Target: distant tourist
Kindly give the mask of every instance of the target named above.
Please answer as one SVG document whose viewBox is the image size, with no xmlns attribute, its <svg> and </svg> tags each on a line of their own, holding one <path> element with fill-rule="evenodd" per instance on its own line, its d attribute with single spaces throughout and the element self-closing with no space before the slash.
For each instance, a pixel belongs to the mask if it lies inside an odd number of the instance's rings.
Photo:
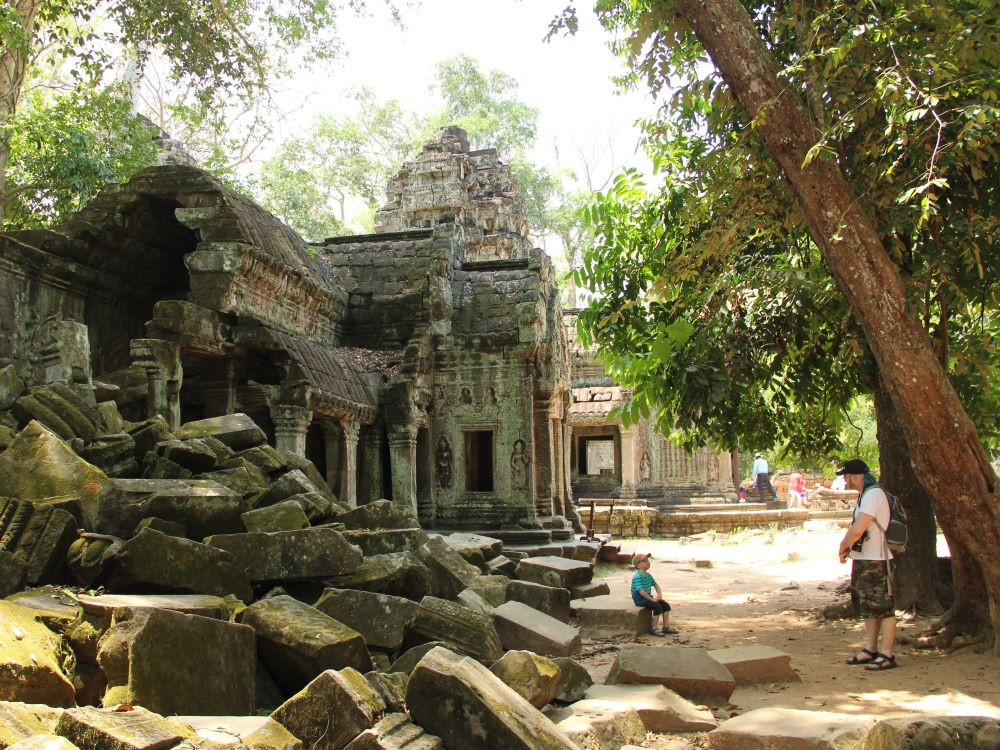
<svg viewBox="0 0 1000 750">
<path fill-rule="evenodd" d="M 651 610 L 653 614 L 653 627 L 650 631 L 650 635 L 661 636 L 678 633 L 677 629 L 669 625 L 669 614 L 672 608 L 662 597 L 661 589 L 649 572 L 650 562 L 648 554 L 635 554 L 633 561 L 636 571 L 632 578 L 631 591 L 634 604 L 639 607 L 644 607 Z M 656 628 L 656 616 L 661 618 L 661 626 Z"/>
<path fill-rule="evenodd" d="M 777 496 L 770 480 L 769 464 L 759 451 L 754 454 L 754 460 L 752 468 L 752 477 L 756 484 L 758 491 L 760 502 L 766 502 L 765 495 L 765 489 L 769 492 L 771 500 L 777 500 Z"/>
<path fill-rule="evenodd" d="M 835 476 L 831 484 L 831 489 L 836 490 L 846 490 L 847 488 L 846 481 L 844 475 L 839 471 L 840 467 L 840 462 L 836 459 L 832 459 L 831 463 L 835 472 Z"/>
<path fill-rule="evenodd" d="M 804 480 L 802 473 L 796 470 L 790 475 L 788 488 L 789 494 L 789 508 L 804 508 L 806 505 L 806 492 Z"/>
<path fill-rule="evenodd" d="M 841 563 L 852 558 L 851 591 L 852 599 L 865 621 L 866 646 L 846 662 L 852 665 L 864 664 L 867 671 L 878 671 L 895 668 L 894 643 L 896 635 L 896 621 L 889 574 L 889 561 L 892 557 L 883 533 L 890 520 L 890 508 L 888 499 L 865 463 L 859 459 L 852 459 L 845 462 L 838 474 L 845 477 L 847 488 L 861 493 L 852 522 L 840 543 L 838 552 Z"/>
</svg>

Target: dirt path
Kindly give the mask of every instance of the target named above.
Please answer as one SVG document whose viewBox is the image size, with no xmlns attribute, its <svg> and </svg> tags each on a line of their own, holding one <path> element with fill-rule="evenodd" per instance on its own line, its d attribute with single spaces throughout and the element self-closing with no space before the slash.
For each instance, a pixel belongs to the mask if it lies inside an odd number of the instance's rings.
<svg viewBox="0 0 1000 750">
<path fill-rule="evenodd" d="M 715 712 L 720 719 L 762 706 L 778 706 L 880 716 L 914 713 L 1000 716 L 1000 667 L 995 658 L 966 649 L 952 655 L 897 646 L 899 669 L 875 674 L 843 663 L 863 642 L 860 620 L 824 621 L 815 614 L 824 607 L 845 599 L 835 591 L 849 580 L 849 564 L 840 566 L 836 559 L 837 544 L 843 532 L 835 523 L 812 522 L 804 530 L 749 530 L 686 543 L 674 540 L 625 540 L 622 551 L 650 552 L 653 556 L 651 571 L 674 609 L 671 622 L 681 630 L 680 635 L 668 638 L 643 637 L 637 640 L 654 645 L 678 644 L 716 649 L 742 645 L 768 645 L 789 653 L 802 682 L 738 688 L 733 694 L 730 707 Z M 616 643 L 585 640 L 583 661 L 597 681 L 602 683 L 615 657 Z M 628 599 L 632 569 L 626 566 L 599 565 L 595 575 L 608 581 L 612 594 Z M 700 738 L 688 736 L 686 741 L 651 735 L 645 746 L 657 748 L 701 746 Z M 928 619 L 900 620 L 899 633 L 916 637 L 927 625 Z M 711 561 L 711 567 L 696 567 L 695 560 Z"/>
</svg>

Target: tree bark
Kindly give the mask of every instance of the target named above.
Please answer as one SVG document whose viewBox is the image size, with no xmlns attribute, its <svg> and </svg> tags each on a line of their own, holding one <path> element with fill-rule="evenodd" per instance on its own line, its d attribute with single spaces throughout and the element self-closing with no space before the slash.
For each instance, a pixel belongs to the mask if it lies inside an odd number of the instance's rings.
<svg viewBox="0 0 1000 750">
<path fill-rule="evenodd" d="M 918 611 L 925 614 L 940 614 L 942 610 L 937 593 L 937 576 L 936 527 L 931 497 L 914 474 L 904 432 L 890 398 L 879 382 L 874 393 L 880 465 L 880 485 L 898 497 L 907 515 L 909 537 L 906 551 L 898 557 L 893 567 L 894 600 L 898 609 Z"/>
<path fill-rule="evenodd" d="M 779 74 L 779 69 L 739 0 L 676 0 L 676 8 L 685 17 L 741 105 L 753 120 L 769 152 L 781 168 L 827 266 L 861 324 L 905 434 L 917 478 L 938 502 L 937 517 L 948 537 L 969 554 L 969 565 L 979 569 L 993 629 L 1000 632 L 1000 506 L 996 477 L 969 418 L 934 353 L 928 335 L 908 309 L 902 282 L 868 215 L 863 210 L 835 161 L 819 158 L 804 166 L 808 150 L 817 140 L 801 97 Z M 1000 638 L 994 648 L 1000 656 Z"/>
<path fill-rule="evenodd" d="M 41 0 L 15 0 L 13 9 L 20 28 L 20 38 L 6 37 L 0 47 L 0 224 L 4 217 L 4 203 L 3 199 L 6 189 L 10 152 L 8 129 L 11 120 L 16 110 L 33 44 L 36 17 L 41 5 Z"/>
</svg>

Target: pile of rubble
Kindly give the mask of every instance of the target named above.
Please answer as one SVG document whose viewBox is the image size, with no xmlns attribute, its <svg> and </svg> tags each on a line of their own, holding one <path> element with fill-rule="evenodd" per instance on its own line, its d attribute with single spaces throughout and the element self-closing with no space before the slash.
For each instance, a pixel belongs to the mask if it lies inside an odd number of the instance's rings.
<svg viewBox="0 0 1000 750">
<path fill-rule="evenodd" d="M 127 424 L 110 401 L 92 404 L 63 383 L 24 389 L 10 368 L 0 370 L 0 740 L 10 749 L 153 750 L 164 748 L 431 750 L 435 748 L 616 748 L 643 741 L 646 732 L 708 732 L 728 743 L 741 729 L 718 725 L 707 704 L 724 705 L 737 683 L 797 677 L 783 654 L 637 646 L 623 647 L 605 685 L 594 685 L 585 668 L 572 658 L 580 650 L 580 628 L 571 624 L 574 611 L 585 628 L 644 628 L 634 609 L 607 600 L 607 585 L 591 581 L 599 544 L 572 541 L 546 547 L 538 554 L 503 549 L 500 541 L 470 534 L 436 535 L 421 530 L 412 508 L 383 500 L 352 509 L 342 506 L 311 462 L 270 448 L 259 426 L 242 414 L 190 422 L 171 432 L 162 418 Z"/>
</svg>

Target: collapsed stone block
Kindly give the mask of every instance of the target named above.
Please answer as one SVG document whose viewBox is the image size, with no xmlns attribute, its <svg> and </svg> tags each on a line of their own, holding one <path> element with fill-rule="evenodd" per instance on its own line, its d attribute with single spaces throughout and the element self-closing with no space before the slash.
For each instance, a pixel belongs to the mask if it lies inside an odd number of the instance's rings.
<svg viewBox="0 0 1000 750">
<path fill-rule="evenodd" d="M 610 595 L 610 585 L 604 580 L 599 581 L 592 581 L 586 584 L 578 585 L 571 587 L 571 599 L 575 600 Z"/>
<path fill-rule="evenodd" d="M 105 710 L 92 707 L 80 707 L 67 710 L 61 715 L 55 732 L 71 741 L 82 750 L 165 750 L 171 748 L 183 739 L 183 734 L 176 725 L 167 719 L 143 708 L 137 706 L 123 711 Z"/>
<path fill-rule="evenodd" d="M 329 528 L 310 528 L 301 530 L 217 535 L 206 537 L 205 544 L 230 553 L 242 569 L 246 570 L 251 581 L 294 581 L 350 574 L 362 563 L 362 551 L 351 544 L 338 532 Z"/>
<path fill-rule="evenodd" d="M 586 668 L 579 662 L 569 657 L 553 657 L 553 662 L 560 668 L 560 677 L 555 696 L 555 700 L 566 702 L 573 702 L 582 698 L 587 690 L 595 683 Z"/>
<path fill-rule="evenodd" d="M 84 533 L 72 543 L 67 552 L 67 563 L 73 580 L 82 587 L 91 588 L 103 582 L 114 566 L 114 558 L 122 540 L 100 535 Z"/>
<path fill-rule="evenodd" d="M 392 713 L 383 718 L 371 728 L 363 732 L 346 746 L 346 750 L 444 750 L 444 746 L 440 739 L 428 734 L 420 727 L 411 722 L 405 713 Z"/>
<path fill-rule="evenodd" d="M 286 531 L 304 529 L 310 526 L 309 521 L 300 504 L 292 500 L 286 500 L 267 507 L 242 513 L 241 518 L 247 531 L 251 533 L 264 532 Z"/>
<path fill-rule="evenodd" d="M 586 692 L 583 697 L 587 699 L 618 702 L 634 708 L 648 731 L 659 732 L 700 732 L 713 730 L 718 724 L 711 711 L 697 707 L 667 688 L 660 685 L 592 685 Z"/>
<path fill-rule="evenodd" d="M 157 455 L 185 468 L 195 474 L 212 471 L 220 461 L 214 450 L 201 439 L 181 440 L 171 439 L 157 444 L 156 449 Z"/>
<path fill-rule="evenodd" d="M 571 614 L 570 603 L 570 593 L 567 589 L 554 587 L 526 581 L 511 580 L 507 588 L 506 597 L 508 601 L 518 601 L 563 622 L 568 622 Z"/>
<path fill-rule="evenodd" d="M 881 720 L 869 731 L 862 750 L 921 750 L 925 748 L 937 750 L 993 750 L 1000 747 L 1000 722 L 996 718 L 961 716 L 926 716 L 915 715 Z"/>
<path fill-rule="evenodd" d="M 80 439 L 88 443 L 97 436 L 99 416 L 95 408 L 84 400 L 64 383 L 55 382 L 31 388 L 27 394 L 23 395 L 16 400 L 11 409 L 21 424 L 26 424 L 35 420 L 46 426 L 65 440 Z"/>
<path fill-rule="evenodd" d="M 17 436 L 12 444 L 0 454 L 0 496 L 12 497 L 20 500 L 44 502 L 70 502 L 67 508 L 84 528 L 93 528 L 100 492 L 110 481 L 103 471 L 80 458 L 66 442 L 36 421 L 31 421 Z"/>
<path fill-rule="evenodd" d="M 506 576 L 492 575 L 480 575 L 476 580 L 474 584 L 467 589 L 476 592 L 487 602 L 492 606 L 499 606 L 507 600 L 506 594 L 508 585 L 510 581 Z"/>
<path fill-rule="evenodd" d="M 573 627 L 519 602 L 509 601 L 494 610 L 494 623 L 504 649 L 522 649 L 549 656 L 570 656 L 580 651 L 581 641 L 579 631 Z"/>
<path fill-rule="evenodd" d="M 487 562 L 487 573 L 494 574 L 504 575 L 512 579 L 515 575 L 517 563 L 504 555 L 500 555 Z"/>
<path fill-rule="evenodd" d="M 135 457 L 138 461 L 142 461 L 148 453 L 153 451 L 157 443 L 163 441 L 170 432 L 166 420 L 160 415 L 132 425 L 127 432 L 133 439 L 135 443 Z"/>
<path fill-rule="evenodd" d="M 140 705 L 160 714 L 188 714 L 223 715 L 252 713 L 254 705 L 254 677 L 256 647 L 254 631 L 245 625 L 163 609 L 116 609 L 109 629 L 99 640 L 97 661 L 107 678 L 109 687 L 102 701 L 107 708 L 120 704 Z"/>
<path fill-rule="evenodd" d="M 481 660 L 491 662 L 500 658 L 503 652 L 500 639 L 493 622 L 490 618 L 456 603 L 431 596 L 425 596 L 421 601 L 407 642 L 436 641 L 444 642 L 452 649 Z"/>
<path fill-rule="evenodd" d="M 184 480 L 189 479 L 194 475 L 191 470 L 163 456 L 158 456 L 152 452 L 148 452 L 143 460 L 142 478 L 154 480 Z"/>
<path fill-rule="evenodd" d="M 180 440 L 186 440 L 194 438 L 213 437 L 235 451 L 240 451 L 262 445 L 266 443 L 266 436 L 261 428 L 246 414 L 238 413 L 209 418 L 185 423 L 175 431 L 175 436 Z"/>
<path fill-rule="evenodd" d="M 709 656 L 727 668 L 738 685 L 790 681 L 801 681 L 800 675 L 790 666 L 791 656 L 770 646 L 754 645 L 707 651 Z"/>
<path fill-rule="evenodd" d="M 549 555 L 545 556 L 525 558 L 519 561 L 516 573 L 519 579 L 559 588 L 571 588 L 572 586 L 589 583 L 592 577 L 592 566 L 584 562 Z"/>
<path fill-rule="evenodd" d="M 529 651 L 512 650 L 507 652 L 490 667 L 490 671 L 498 677 L 508 686 L 534 706 L 539 709 L 554 699 L 558 690 L 561 674 L 559 666 L 552 660 Z"/>
<path fill-rule="evenodd" d="M 332 587 L 356 589 L 399 596 L 418 601 L 430 592 L 431 586 L 430 570 L 412 553 L 405 552 L 365 557 L 357 569 L 348 574 L 332 576 L 326 580 Z"/>
<path fill-rule="evenodd" d="M 148 528 L 120 546 L 108 584 L 110 591 L 117 593 L 177 593 L 210 594 L 219 596 L 234 595 L 243 602 L 253 602 L 253 594 L 246 572 L 238 564 L 235 557 L 226 551 L 190 540 L 171 537 Z"/>
<path fill-rule="evenodd" d="M 22 559 L 4 550 L 0 550 L 0 599 L 24 588 L 27 578 L 27 565 Z"/>
<path fill-rule="evenodd" d="M 769 748 L 792 747 L 804 750 L 839 750 L 846 747 L 859 747 L 874 724 L 874 720 L 846 714 L 818 711 L 810 711 L 778 707 L 772 707 L 753 710 L 725 721 L 707 735 L 709 748 L 713 750 L 764 750 Z"/>
<path fill-rule="evenodd" d="M 455 599 L 464 588 L 473 587 L 481 574 L 480 570 L 473 566 L 447 545 L 443 538 L 438 535 L 431 535 L 427 542 L 416 551 L 416 555 L 429 571 L 431 584 L 431 594 L 442 599 Z"/>
<path fill-rule="evenodd" d="M 61 638 L 36 619 L 37 612 L 29 608 L 20 606 L 8 600 L 0 600 L 0 697 L 0 701 L 18 701 L 26 703 L 42 703 L 54 706 L 73 706 L 75 693 L 71 679 L 64 665 L 71 662 L 70 653 Z"/>
<path fill-rule="evenodd" d="M 387 500 L 378 500 L 352 509 L 338 517 L 338 522 L 343 523 L 348 530 L 396 529 L 408 529 L 421 526 L 412 507 L 406 504 L 398 503 Z"/>
<path fill-rule="evenodd" d="M 46 585 L 17 592 L 7 597 L 6 601 L 31 610 L 33 615 L 51 629 L 62 633 L 80 614 L 82 610 L 75 600 L 64 591 L 51 585 Z"/>
<path fill-rule="evenodd" d="M 81 595 L 77 598 L 87 620 L 99 634 L 103 634 L 110 626 L 115 613 L 119 610 L 153 609 L 167 610 L 184 614 L 225 621 L 229 619 L 229 610 L 224 599 L 217 596 L 176 594 L 140 595 L 104 594 L 99 596 Z"/>
<path fill-rule="evenodd" d="M 385 705 L 360 672 L 349 667 L 338 671 L 330 669 L 319 674 L 307 685 L 277 708 L 270 716 L 303 742 L 311 750 L 341 750 L 357 736 L 375 724 L 385 709 Z"/>
<path fill-rule="evenodd" d="M 494 606 L 488 602 L 485 598 L 476 591 L 471 588 L 467 588 L 459 594 L 455 601 L 463 606 L 492 619 L 494 610 Z"/>
<path fill-rule="evenodd" d="M 287 467 L 287 462 L 283 455 L 270 445 L 266 443 L 240 451 L 231 459 L 220 464 L 219 468 L 223 469 L 241 465 L 240 461 L 246 461 L 257 467 L 266 474 L 272 474 Z"/>
<path fill-rule="evenodd" d="M 410 551 L 415 552 L 427 541 L 428 535 L 422 528 L 416 528 L 369 530 L 354 530 L 348 529 L 343 532 L 344 537 L 353 544 L 358 546 L 366 556 L 371 555 Z M 337 522 L 342 523 L 341 516 L 337 516 Z"/>
<path fill-rule="evenodd" d="M 124 538 L 129 537 L 140 521 L 149 517 L 156 517 L 185 526 L 191 538 L 200 539 L 212 534 L 236 533 L 244 530 L 240 515 L 247 510 L 245 502 L 240 494 L 215 482 L 205 480 L 183 479 L 112 479 L 100 496 L 94 531 Z"/>
<path fill-rule="evenodd" d="M 77 448 L 78 454 L 85 460 L 98 467 L 110 477 L 137 477 L 140 472 L 140 467 L 134 456 L 135 450 L 134 440 L 130 435 L 123 433 L 99 436 L 90 443 Z"/>
<path fill-rule="evenodd" d="M 549 709 L 545 714 L 580 747 L 596 750 L 618 750 L 624 745 L 640 742 L 645 739 L 646 731 L 636 709 L 622 703 L 592 699 L 584 699 L 566 707 Z"/>
<path fill-rule="evenodd" d="M 183 538 L 187 538 L 187 527 L 182 524 L 155 517 L 149 517 L 141 520 L 137 525 L 133 535 L 138 533 L 145 528 L 150 528 L 170 536 L 174 536 Z"/>
<path fill-rule="evenodd" d="M 413 670 L 407 689 L 407 702 L 412 718 L 422 727 L 442 739 L 447 748 L 479 748 L 494 747 L 509 750 L 570 750 L 576 747 L 572 740 L 539 711 L 474 659 L 460 656 L 440 647 L 429 651 Z"/>
<path fill-rule="evenodd" d="M 388 711 L 405 711 L 405 696 L 408 679 L 408 674 L 395 672 L 373 670 L 364 675 L 374 691 L 384 700 Z M 388 670 L 390 665 L 386 664 L 384 669 Z"/>
<path fill-rule="evenodd" d="M 618 654 L 606 680 L 606 684 L 661 684 L 686 698 L 717 705 L 727 703 L 737 684 L 727 669 L 710 657 L 705 649 L 674 646 L 661 647 L 636 645 L 622 647 Z"/>
<path fill-rule="evenodd" d="M 23 381 L 17 373 L 14 365 L 8 365 L 0 368 L 0 410 L 7 410 L 25 390 L 25 385 Z"/>
<path fill-rule="evenodd" d="M 194 729 L 198 738 L 225 746 L 237 744 L 239 748 L 249 750 L 304 750 L 303 743 L 275 720 L 267 716 L 219 716 L 190 715 L 169 717 L 174 723 L 188 726 Z"/>
<path fill-rule="evenodd" d="M 9 553 L 24 563 L 23 574 L 28 583 L 35 585 L 60 581 L 65 571 L 67 553 L 76 536 L 76 521 L 70 513 L 43 503 L 35 503 L 0 497 L 0 551 Z"/>
<path fill-rule="evenodd" d="M 21 740 L 37 735 L 53 733 L 63 709 L 41 704 L 0 701 L 0 747 L 7 747 Z"/>
<path fill-rule="evenodd" d="M 7 750 L 79 750 L 78 746 L 72 743 L 68 740 L 55 734 L 39 734 L 19 741 L 11 745 L 7 746 Z"/>
<path fill-rule="evenodd" d="M 401 647 L 405 637 L 418 614 L 419 604 L 404 598 L 370 592 L 345 589 L 326 589 L 314 606 L 318 610 L 360 633 L 368 647 L 396 651 Z"/>
<path fill-rule="evenodd" d="M 394 661 L 389 668 L 388 673 L 400 673 L 408 676 L 416 665 L 428 652 L 437 647 L 449 648 L 443 641 L 431 641 L 413 647 L 407 650 Z"/>
<path fill-rule="evenodd" d="M 371 661 L 361 634 L 314 608 L 289 596 L 281 595 L 261 600 L 246 608 L 240 615 L 240 621 L 256 632 L 258 649 L 261 660 L 286 694 L 296 691 L 325 670 L 353 667 L 361 672 L 371 670 Z"/>
<path fill-rule="evenodd" d="M 214 481 L 242 495 L 246 501 L 271 487 L 270 482 L 265 474 L 256 466 L 242 459 L 237 459 L 240 465 L 201 474 L 197 477 L 203 480 Z"/>
<path fill-rule="evenodd" d="M 573 600 L 572 609 L 579 616 L 581 636 L 589 638 L 608 638 L 620 636 L 631 636 L 648 632 L 652 626 L 651 610 L 643 607 L 638 607 L 629 599 L 618 596 L 605 595 L 587 599 Z"/>
<path fill-rule="evenodd" d="M 260 508 L 269 506 L 287 499 L 296 495 L 312 493 L 319 494 L 318 488 L 302 471 L 296 469 L 283 474 L 271 484 L 270 488 L 253 500 L 253 508 Z"/>
<path fill-rule="evenodd" d="M 562 556 L 566 558 L 586 562 L 590 564 L 595 564 L 602 544 L 598 541 L 589 542 L 587 541 L 578 540 L 564 543 Z"/>
</svg>

